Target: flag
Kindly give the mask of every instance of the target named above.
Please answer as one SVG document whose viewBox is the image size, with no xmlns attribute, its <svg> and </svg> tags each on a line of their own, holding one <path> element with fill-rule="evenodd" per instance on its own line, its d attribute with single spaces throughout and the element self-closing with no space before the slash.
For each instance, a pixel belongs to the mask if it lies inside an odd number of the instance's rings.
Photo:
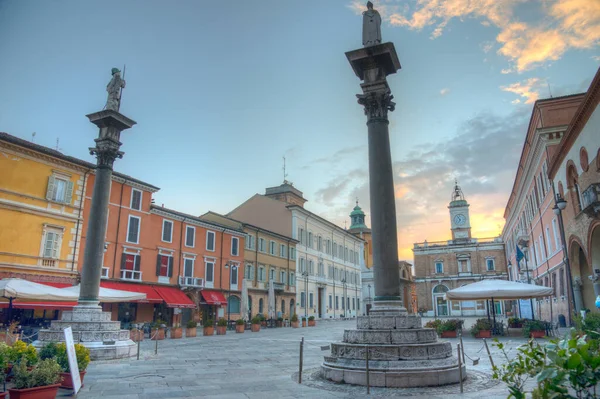
<svg viewBox="0 0 600 399">
<path fill-rule="evenodd" d="M 524 257 L 524 255 L 523 253 L 520 249 L 518 245 L 516 247 L 516 260 L 518 264 Z"/>
</svg>

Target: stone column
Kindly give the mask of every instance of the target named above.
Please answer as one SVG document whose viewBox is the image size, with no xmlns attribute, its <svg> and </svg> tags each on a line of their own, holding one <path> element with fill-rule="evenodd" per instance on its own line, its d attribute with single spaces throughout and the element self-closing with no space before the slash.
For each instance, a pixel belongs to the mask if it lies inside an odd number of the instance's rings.
<svg viewBox="0 0 600 399">
<path fill-rule="evenodd" d="M 378 307 L 407 312 L 403 305 L 403 288 L 399 271 L 394 187 L 388 125 L 388 111 L 393 111 L 395 106 L 386 77 L 400 70 L 400 64 L 393 43 L 385 43 L 348 52 L 346 55 L 357 76 L 364 81 L 361 85 L 363 93 L 357 95 L 359 104 L 363 105 L 367 118 L 368 138 L 371 219 L 373 254 L 373 264 L 375 300 L 373 312 Z"/>
<path fill-rule="evenodd" d="M 583 309 L 583 299 L 581 290 L 582 284 L 581 278 L 578 276 L 574 277 L 573 278 L 573 285 L 574 305 L 575 309 L 574 310 L 576 314 L 579 314 L 580 310 Z"/>
</svg>

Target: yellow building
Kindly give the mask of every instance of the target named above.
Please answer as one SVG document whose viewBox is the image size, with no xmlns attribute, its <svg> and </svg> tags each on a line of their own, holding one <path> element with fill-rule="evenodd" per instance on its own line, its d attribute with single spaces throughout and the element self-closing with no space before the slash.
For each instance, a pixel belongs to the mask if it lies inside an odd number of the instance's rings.
<svg viewBox="0 0 600 399">
<path fill-rule="evenodd" d="M 73 283 L 78 275 L 77 263 L 82 225 L 81 197 L 85 179 L 93 169 L 94 165 L 78 159 L 66 156 L 59 152 L 0 132 L 0 278 L 17 277 L 38 281 Z"/>
</svg>

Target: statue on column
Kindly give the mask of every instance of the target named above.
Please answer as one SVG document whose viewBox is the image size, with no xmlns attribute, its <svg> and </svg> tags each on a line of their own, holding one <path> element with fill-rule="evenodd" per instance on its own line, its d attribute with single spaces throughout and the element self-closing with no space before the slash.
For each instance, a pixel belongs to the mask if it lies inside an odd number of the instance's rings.
<svg viewBox="0 0 600 399">
<path fill-rule="evenodd" d="M 382 43 L 381 30 L 381 17 L 377 10 L 373 9 L 373 3 L 368 0 L 367 5 L 368 10 L 363 13 L 363 31 L 362 42 L 365 47 L 376 45 Z"/>
<path fill-rule="evenodd" d="M 126 82 L 121 78 L 120 74 L 120 70 L 116 68 L 112 68 L 112 78 L 107 87 L 108 96 L 107 101 L 105 107 L 106 110 L 113 110 L 118 112 L 120 107 L 121 92 L 122 88 L 125 88 Z"/>
</svg>

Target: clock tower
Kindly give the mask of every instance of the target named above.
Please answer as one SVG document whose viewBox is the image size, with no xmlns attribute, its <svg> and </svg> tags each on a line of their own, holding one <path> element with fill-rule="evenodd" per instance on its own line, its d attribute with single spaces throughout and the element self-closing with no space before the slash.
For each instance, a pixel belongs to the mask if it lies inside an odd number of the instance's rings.
<svg viewBox="0 0 600 399">
<path fill-rule="evenodd" d="M 471 239 L 471 230 L 469 214 L 469 205 L 465 199 L 462 191 L 456 180 L 455 185 L 449 206 L 448 205 L 451 221 L 452 240 L 456 241 L 467 240 Z"/>
</svg>

